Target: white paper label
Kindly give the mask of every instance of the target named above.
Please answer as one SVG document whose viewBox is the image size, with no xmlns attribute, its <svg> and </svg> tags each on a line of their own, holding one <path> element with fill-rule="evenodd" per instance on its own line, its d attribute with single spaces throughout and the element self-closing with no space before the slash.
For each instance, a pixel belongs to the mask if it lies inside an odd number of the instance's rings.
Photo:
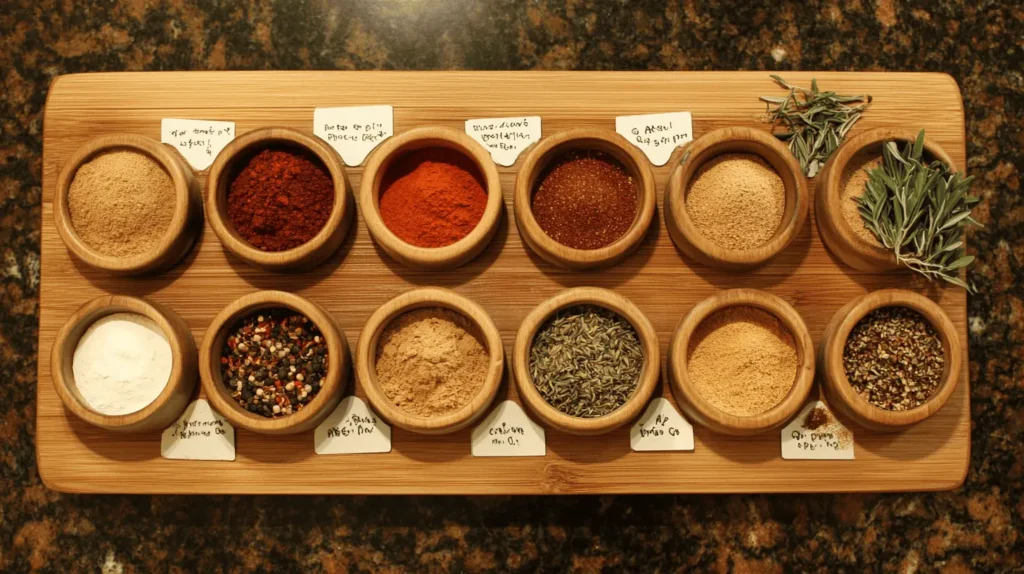
<svg viewBox="0 0 1024 574">
<path fill-rule="evenodd" d="M 544 456 L 546 452 L 546 441 L 544 429 L 530 419 L 518 404 L 510 400 L 506 400 L 501 403 L 473 430 L 471 440 L 471 452 L 474 457 L 491 457 Z"/>
<path fill-rule="evenodd" d="M 314 435 L 315 452 L 320 455 L 331 454 L 379 453 L 391 452 L 391 427 L 370 410 L 363 400 L 352 395 L 341 401 L 332 414 L 325 419 L 316 429 Z"/>
<path fill-rule="evenodd" d="M 630 440 L 632 451 L 693 451 L 694 447 L 693 427 L 675 408 L 668 399 L 660 397 L 654 399 L 641 417 L 632 427 L 630 431 Z"/>
<path fill-rule="evenodd" d="M 201 171 L 209 168 L 216 157 L 224 147 L 235 138 L 235 122 L 164 118 L 161 123 L 161 142 L 172 146 L 179 151 L 193 169 Z"/>
<path fill-rule="evenodd" d="M 161 439 L 161 454 L 166 459 L 235 461 L 235 433 L 231 424 L 219 414 L 214 411 L 205 399 L 199 399 L 190 404 L 174 424 L 163 432 Z"/>
<path fill-rule="evenodd" d="M 393 107 L 389 105 L 318 108 L 314 110 L 314 134 L 327 142 L 339 153 L 347 166 L 359 166 L 376 146 L 393 135 Z"/>
<path fill-rule="evenodd" d="M 854 460 L 854 440 L 853 433 L 839 422 L 830 411 L 825 403 L 819 400 L 808 403 L 793 421 L 781 430 L 781 440 L 782 458 L 792 460 L 804 459 L 819 460 Z M 812 417 L 808 417 L 814 409 L 823 409 Z"/>
<path fill-rule="evenodd" d="M 470 119 L 465 122 L 465 132 L 487 149 L 495 163 L 504 166 L 509 166 L 513 165 L 522 151 L 541 138 L 541 116 L 529 116 L 527 117 L 517 117 Z"/>
<path fill-rule="evenodd" d="M 667 163 L 674 149 L 693 140 L 692 121 L 690 112 L 673 112 L 669 113 L 623 116 L 616 117 L 616 131 L 644 152 L 653 165 L 662 166 Z"/>
</svg>

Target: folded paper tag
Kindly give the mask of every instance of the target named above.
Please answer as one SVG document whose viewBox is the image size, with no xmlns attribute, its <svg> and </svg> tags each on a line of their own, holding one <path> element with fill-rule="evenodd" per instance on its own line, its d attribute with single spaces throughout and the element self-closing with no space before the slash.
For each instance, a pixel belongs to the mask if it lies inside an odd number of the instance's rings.
<svg viewBox="0 0 1024 574">
<path fill-rule="evenodd" d="M 654 399 L 640 418 L 632 427 L 630 431 L 630 440 L 632 451 L 694 451 L 693 427 L 675 408 L 668 399 L 660 397 Z"/>
<path fill-rule="evenodd" d="M 161 453 L 163 457 L 169 459 L 235 461 L 235 434 L 232 425 L 219 414 L 214 411 L 205 399 L 198 399 L 189 405 L 173 425 L 164 430 L 161 439 Z"/>
<path fill-rule="evenodd" d="M 669 113 L 623 116 L 616 117 L 616 131 L 644 152 L 653 165 L 662 166 L 667 163 L 674 149 L 691 141 L 693 137 L 691 113 L 687 112 L 673 112 Z"/>
<path fill-rule="evenodd" d="M 465 122 L 465 131 L 488 150 L 494 162 L 503 166 L 510 166 L 514 164 L 521 152 L 541 138 L 541 118 L 536 115 L 526 117 L 517 117 L 470 119 Z"/>
<path fill-rule="evenodd" d="M 391 427 L 373 413 L 361 398 L 350 396 L 341 401 L 332 414 L 325 419 L 316 429 L 314 435 L 315 452 L 320 455 L 331 454 L 381 453 L 391 452 Z"/>
<path fill-rule="evenodd" d="M 172 146 L 179 151 L 193 169 L 199 171 L 208 169 L 222 149 L 235 138 L 235 122 L 213 121 L 187 119 L 163 118 L 161 124 L 161 142 Z"/>
<path fill-rule="evenodd" d="M 359 166 L 376 146 L 393 135 L 393 107 L 390 105 L 314 108 L 314 134 L 324 140 L 336 150 L 347 166 Z"/>
<path fill-rule="evenodd" d="M 532 421 L 518 404 L 510 400 L 506 400 L 501 403 L 473 430 L 471 440 L 471 451 L 473 456 L 486 457 L 544 456 L 546 452 L 545 432 L 543 428 Z"/>
<path fill-rule="evenodd" d="M 781 441 L 782 457 L 789 460 L 800 459 L 823 460 L 854 460 L 854 434 L 837 420 L 824 402 L 819 400 L 808 403 L 796 417 L 781 432 Z"/>
</svg>

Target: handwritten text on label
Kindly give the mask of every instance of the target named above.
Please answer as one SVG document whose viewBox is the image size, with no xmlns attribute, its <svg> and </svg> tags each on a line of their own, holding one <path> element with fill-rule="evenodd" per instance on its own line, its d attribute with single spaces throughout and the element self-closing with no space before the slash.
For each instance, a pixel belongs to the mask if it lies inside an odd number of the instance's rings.
<svg viewBox="0 0 1024 574">
<path fill-rule="evenodd" d="M 363 400 L 353 395 L 344 399 L 327 419 L 318 426 L 314 434 L 315 453 L 320 454 L 343 454 L 391 452 L 391 428 L 369 409 Z"/>
<path fill-rule="evenodd" d="M 497 406 L 473 431 L 471 439 L 471 449 L 473 456 L 481 457 L 542 456 L 546 455 L 545 430 L 532 421 L 518 404 L 508 399 Z"/>
<path fill-rule="evenodd" d="M 512 166 L 522 151 L 541 138 L 541 118 L 537 116 L 521 117 L 470 119 L 465 122 L 465 131 L 488 150 L 494 162 L 503 166 Z"/>
<path fill-rule="evenodd" d="M 357 166 L 362 164 L 368 154 L 379 144 L 393 135 L 393 107 L 389 105 L 318 108 L 314 109 L 314 133 L 333 147 L 348 166 Z"/>
<path fill-rule="evenodd" d="M 657 166 L 666 165 L 674 149 L 691 141 L 693 137 L 691 113 L 687 112 L 673 112 L 669 113 L 623 116 L 616 117 L 616 131 L 643 151 L 650 161 Z"/>
<path fill-rule="evenodd" d="M 163 118 L 161 124 L 161 142 L 172 146 L 179 151 L 193 169 L 198 170 L 208 169 L 222 149 L 235 138 L 235 122 L 213 121 L 186 119 Z"/>
<path fill-rule="evenodd" d="M 793 421 L 781 430 L 782 455 L 784 459 L 841 460 L 851 460 L 855 459 L 853 434 L 836 419 L 825 403 L 819 400 L 808 403 Z M 826 422 L 813 429 L 807 428 L 806 420 L 811 411 L 816 408 L 821 408 L 827 413 Z"/>
<path fill-rule="evenodd" d="M 653 400 L 639 420 L 630 429 L 630 440 L 632 451 L 671 451 L 675 450 L 690 451 L 694 449 L 693 429 L 691 424 L 679 413 L 667 399 L 660 397 Z"/>
<path fill-rule="evenodd" d="M 216 460 L 231 461 L 235 460 L 235 447 L 234 430 L 230 423 L 212 409 L 206 400 L 200 399 L 188 406 L 182 415 L 169 427 L 165 429 L 161 437 L 161 453 L 164 458 L 191 460 Z"/>
</svg>

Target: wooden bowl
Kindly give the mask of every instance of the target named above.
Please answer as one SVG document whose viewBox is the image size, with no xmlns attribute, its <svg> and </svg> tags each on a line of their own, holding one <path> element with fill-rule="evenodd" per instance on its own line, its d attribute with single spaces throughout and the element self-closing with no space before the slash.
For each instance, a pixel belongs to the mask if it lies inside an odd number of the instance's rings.
<svg viewBox="0 0 1024 574">
<path fill-rule="evenodd" d="M 602 129 L 581 128 L 564 131 L 544 138 L 528 151 L 516 178 L 513 200 L 515 217 L 520 235 L 527 246 L 543 259 L 557 266 L 572 270 L 596 269 L 611 266 L 621 261 L 638 248 L 645 236 L 653 218 L 656 201 L 654 176 L 647 159 L 641 151 L 616 132 Z M 592 150 L 606 153 L 618 160 L 634 180 L 638 196 L 637 214 L 632 224 L 622 236 L 607 246 L 590 250 L 572 248 L 555 241 L 540 227 L 532 211 L 532 199 L 537 181 L 550 163 L 566 152 L 575 150 Z"/>
<path fill-rule="evenodd" d="M 718 293 L 698 303 L 680 322 L 669 345 L 667 369 L 670 386 L 678 404 L 689 418 L 719 433 L 738 436 L 753 435 L 781 427 L 796 415 L 805 404 L 814 381 L 815 357 L 812 341 L 805 323 L 797 311 L 781 298 L 763 291 L 751 289 L 733 289 Z M 718 311 L 735 306 L 746 306 L 758 308 L 775 316 L 792 335 L 796 346 L 798 366 L 794 384 L 784 399 L 772 409 L 754 416 L 739 416 L 727 413 L 714 406 L 700 395 L 688 373 L 688 353 L 692 336 L 702 322 Z"/>
<path fill-rule="evenodd" d="M 524 405 L 546 425 L 571 434 L 585 436 L 607 433 L 628 423 L 639 416 L 649 401 L 658 383 L 660 367 L 660 351 L 656 332 L 650 321 L 632 302 L 612 291 L 594 287 L 578 287 L 565 290 L 537 306 L 523 321 L 517 333 L 513 350 L 513 371 L 519 396 Z M 533 342 L 539 330 L 554 314 L 563 309 L 589 304 L 611 310 L 629 322 L 635 331 L 641 344 L 645 360 L 635 392 L 621 407 L 601 417 L 591 418 L 574 417 L 559 411 L 544 399 L 533 383 L 529 367 L 529 357 Z"/>
<path fill-rule="evenodd" d="M 212 321 L 201 344 L 199 362 L 202 385 L 211 405 L 233 425 L 261 434 L 278 435 L 297 433 L 313 429 L 332 413 L 340 401 L 347 385 L 351 368 L 348 346 L 344 334 L 327 311 L 319 305 L 297 295 L 280 291 L 258 291 L 241 297 L 223 309 Z M 242 408 L 230 394 L 222 379 L 220 359 L 229 331 L 240 321 L 260 309 L 288 309 L 306 316 L 317 326 L 326 343 L 328 355 L 328 370 L 320 390 L 316 397 L 301 410 L 278 418 L 269 418 L 252 413 Z"/>
<path fill-rule="evenodd" d="M 220 152 L 209 170 L 205 200 L 207 217 L 212 228 L 224 247 L 236 256 L 254 267 L 277 272 L 306 270 L 319 264 L 335 252 L 344 239 L 354 218 L 355 208 L 345 168 L 337 152 L 321 139 L 290 128 L 271 127 L 252 131 L 235 139 Z M 244 239 L 233 226 L 227 214 L 227 197 L 231 183 L 254 155 L 267 148 L 296 149 L 313 154 L 324 164 L 333 181 L 335 194 L 330 214 L 323 228 L 310 240 L 292 249 L 274 252 L 260 250 Z"/>
<path fill-rule="evenodd" d="M 391 257 L 402 264 L 413 268 L 437 270 L 453 269 L 469 261 L 483 251 L 495 234 L 503 206 L 503 197 L 498 171 L 489 153 L 477 142 L 463 132 L 444 127 L 427 126 L 411 130 L 389 139 L 371 153 L 364 170 L 359 194 L 363 220 L 376 243 Z M 445 148 L 459 152 L 473 162 L 482 178 L 488 197 L 484 213 L 474 229 L 466 236 L 450 245 L 433 248 L 415 246 L 404 241 L 389 229 L 382 219 L 379 206 L 382 182 L 393 162 L 404 154 L 424 148 Z"/>
<path fill-rule="evenodd" d="M 77 149 L 64 165 L 58 177 L 54 202 L 54 216 L 56 229 L 69 251 L 78 259 L 95 268 L 121 275 L 155 274 L 176 264 L 192 246 L 201 227 L 202 205 L 197 183 L 191 171 L 174 151 L 153 139 L 132 134 L 113 134 L 93 139 Z M 171 176 L 175 189 L 175 209 L 168 228 L 154 247 L 147 252 L 125 257 L 106 255 L 87 245 L 76 232 L 71 219 L 68 198 L 69 189 L 80 167 L 100 154 L 113 151 L 131 151 L 143 154 L 154 160 Z"/>
<path fill-rule="evenodd" d="M 113 431 L 130 432 L 161 431 L 172 424 L 187 406 L 194 390 L 197 378 L 197 354 L 195 342 L 187 326 L 179 316 L 165 306 L 133 297 L 118 295 L 104 295 L 91 300 L 76 311 L 58 332 L 50 357 L 50 366 L 54 385 L 58 395 L 68 410 L 90 424 Z M 133 313 L 147 317 L 159 326 L 168 340 L 172 355 L 172 366 L 167 385 L 154 401 L 141 410 L 123 415 L 105 415 L 92 410 L 83 399 L 74 383 L 73 360 L 75 350 L 82 336 L 95 321 L 116 313 Z"/>
<path fill-rule="evenodd" d="M 483 416 L 497 394 L 504 371 L 504 350 L 499 331 L 486 311 L 476 303 L 448 289 L 429 287 L 410 290 L 381 305 L 368 319 L 358 341 L 356 359 L 357 376 L 374 410 L 391 423 L 412 432 L 434 435 L 450 433 L 466 427 Z M 489 354 L 489 366 L 481 388 L 475 397 L 457 411 L 437 417 L 427 417 L 411 414 L 399 408 L 384 392 L 378 380 L 376 370 L 376 355 L 381 334 L 393 320 L 406 313 L 417 309 L 438 307 L 448 309 L 462 315 L 477 327 L 481 342 Z"/>
<path fill-rule="evenodd" d="M 826 163 L 816 182 L 815 211 L 820 237 L 828 249 L 838 258 L 852 268 L 870 272 L 887 272 L 901 269 L 892 251 L 884 248 L 876 241 L 870 241 L 855 232 L 853 227 L 843 214 L 842 192 L 852 172 L 858 169 L 873 157 L 881 157 L 883 143 L 894 140 L 900 145 L 917 140 L 917 133 L 907 130 L 888 128 L 877 128 L 860 134 L 842 145 Z M 955 169 L 952 161 L 948 155 L 938 144 L 926 139 L 925 148 L 927 154 Z"/>
<path fill-rule="evenodd" d="M 938 305 L 920 294 L 900 289 L 884 289 L 865 294 L 848 303 L 834 314 L 827 326 L 819 348 L 819 363 L 824 375 L 822 387 L 829 404 L 865 428 L 883 432 L 893 432 L 905 429 L 933 415 L 942 408 L 955 390 L 961 376 L 963 352 L 954 324 Z M 929 399 L 918 407 L 904 411 L 890 411 L 872 405 L 853 389 L 846 375 L 843 360 L 845 344 L 852 330 L 861 319 L 876 309 L 890 306 L 906 307 L 920 313 L 935 329 L 943 347 L 945 363 L 941 382 Z"/>
<path fill-rule="evenodd" d="M 764 264 L 787 248 L 802 228 L 807 216 L 809 199 L 806 180 L 795 157 L 777 138 L 764 131 L 745 127 L 729 127 L 712 131 L 694 141 L 689 147 L 681 162 L 672 172 L 665 195 L 665 216 L 667 228 L 676 246 L 687 256 L 707 266 L 732 271 L 747 270 Z M 685 203 L 685 195 L 696 173 L 703 164 L 715 157 L 726 153 L 741 153 L 756 154 L 767 162 L 780 176 L 785 187 L 786 199 L 782 220 L 773 237 L 765 244 L 756 248 L 736 250 L 721 247 L 701 235 L 690 218 Z"/>
</svg>

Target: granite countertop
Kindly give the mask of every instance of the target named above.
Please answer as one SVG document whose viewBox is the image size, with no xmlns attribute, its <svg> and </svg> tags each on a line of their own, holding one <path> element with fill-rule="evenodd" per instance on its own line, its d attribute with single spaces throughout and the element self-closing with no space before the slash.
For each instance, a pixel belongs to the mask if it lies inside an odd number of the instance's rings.
<svg viewBox="0 0 1024 574">
<path fill-rule="evenodd" d="M 503 570 L 714 571 L 949 571 L 1024 570 L 1024 286 L 1024 205 L 1020 172 L 1024 164 L 1023 9 L 1014 3 L 915 2 L 913 7 L 892 0 L 810 3 L 770 9 L 747 3 L 554 1 L 512 2 L 437 1 L 405 2 L 243 2 L 6 0 L 0 13 L 0 251 L 0 571 L 86 571 L 123 572 Z M 968 167 L 983 201 L 976 210 L 984 228 L 969 233 L 970 251 L 979 257 L 970 274 L 980 293 L 969 298 L 972 450 L 967 482 L 957 491 L 931 494 L 810 496 L 522 497 L 365 498 L 75 496 L 48 491 L 40 482 L 33 456 L 38 311 L 42 121 L 48 84 L 57 75 L 76 72 L 126 70 L 293 69 L 750 69 L 913 70 L 949 72 L 961 86 L 967 115 Z"/>
</svg>

